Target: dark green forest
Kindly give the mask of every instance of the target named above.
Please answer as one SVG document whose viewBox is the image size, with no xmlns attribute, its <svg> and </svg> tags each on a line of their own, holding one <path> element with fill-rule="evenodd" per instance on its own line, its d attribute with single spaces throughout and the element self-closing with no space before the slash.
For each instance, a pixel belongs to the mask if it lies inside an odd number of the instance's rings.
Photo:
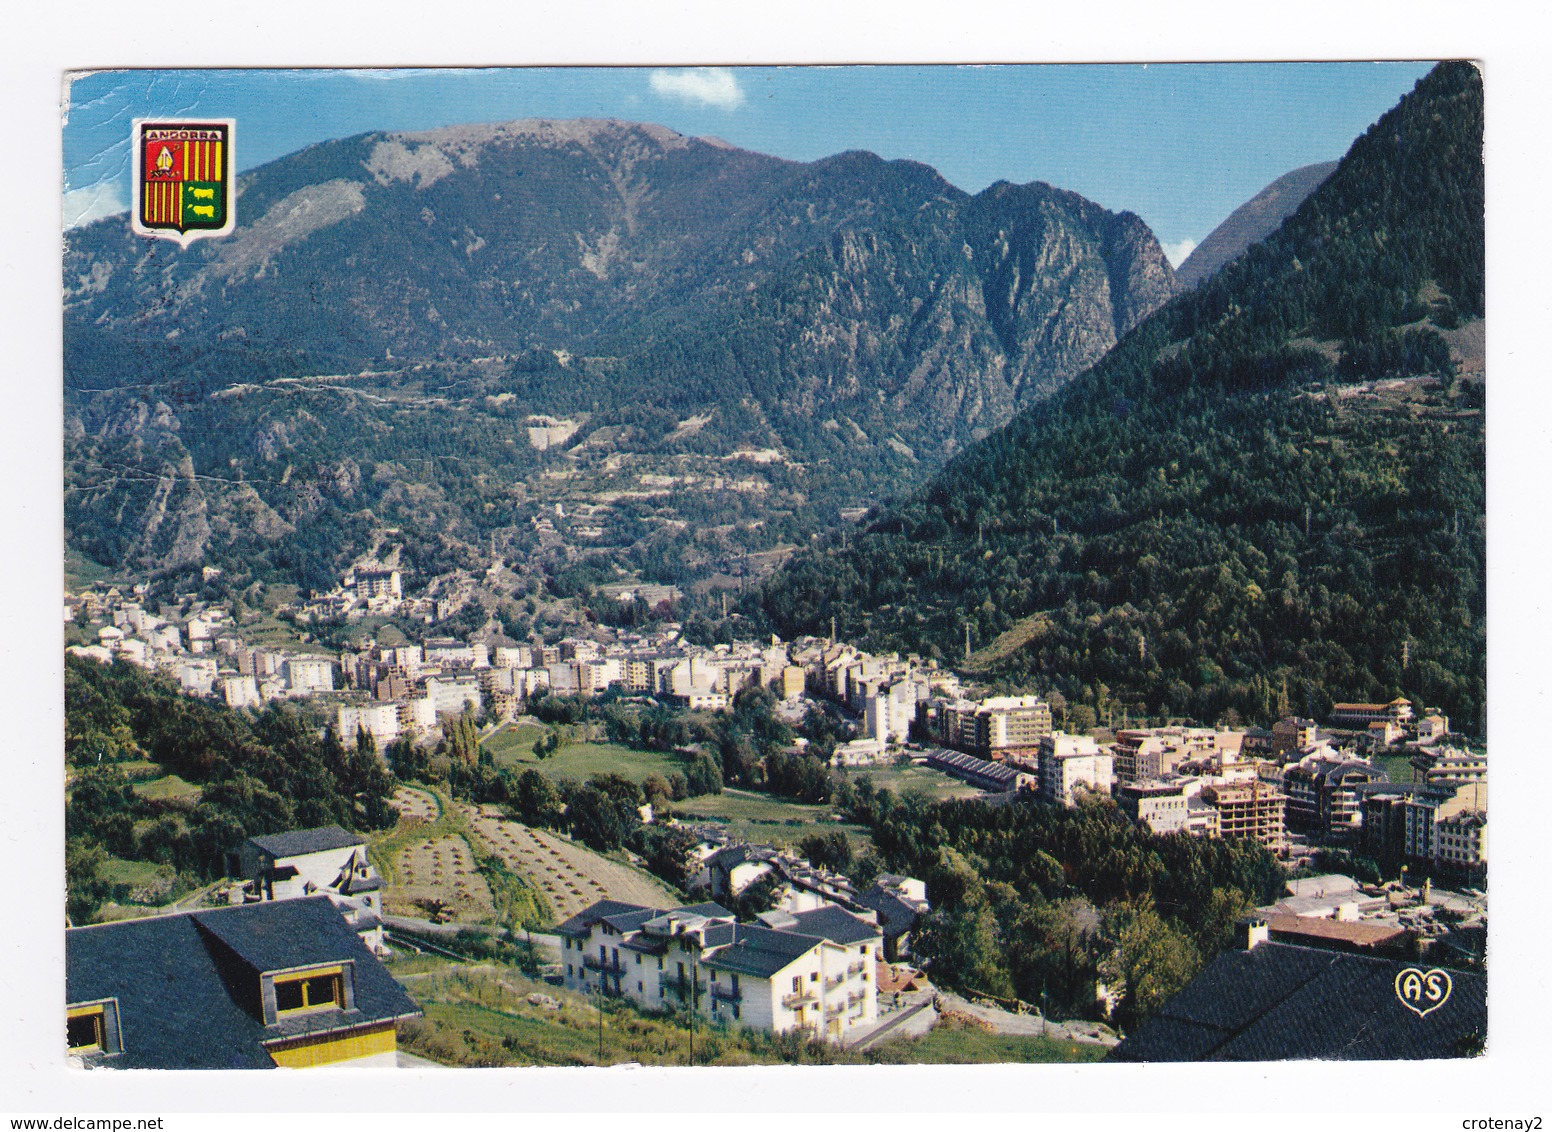
<svg viewBox="0 0 1552 1132">
<path fill-rule="evenodd" d="M 985 675 L 1055 690 L 1099 713 L 1267 721 L 1288 710 L 1321 716 L 1334 700 L 1406 696 L 1447 710 L 1457 728 L 1480 733 L 1485 721 L 1485 387 L 1453 363 L 1446 336 L 1484 314 L 1482 89 L 1473 66 L 1444 63 L 1354 144 L 1337 170 L 1273 236 L 1140 325 L 1091 371 L 959 457 L 909 499 L 871 513 L 860 532 L 797 557 L 764 589 L 763 611 L 784 634 L 825 631 L 833 615 L 842 635 L 870 646 L 958 657 L 968 630 Z"/>
</svg>

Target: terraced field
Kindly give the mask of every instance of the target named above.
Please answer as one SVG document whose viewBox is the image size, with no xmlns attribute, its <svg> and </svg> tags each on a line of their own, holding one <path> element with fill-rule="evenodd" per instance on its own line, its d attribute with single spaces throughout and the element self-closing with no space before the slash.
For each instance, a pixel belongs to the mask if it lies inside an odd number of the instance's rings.
<svg viewBox="0 0 1552 1132">
<path fill-rule="evenodd" d="M 463 836 L 450 835 L 411 842 L 400 854 L 396 863 L 396 883 L 385 893 L 385 911 L 400 916 L 424 917 L 439 903 L 446 907 L 454 920 L 468 923 L 487 921 L 495 916 L 494 900 L 485 879 L 477 872 L 472 851 Z"/>
<path fill-rule="evenodd" d="M 440 809 L 434 796 L 425 791 L 401 785 L 396 790 L 389 804 L 399 813 L 402 822 L 418 821 L 423 822 L 432 822 L 440 815 Z"/>
<path fill-rule="evenodd" d="M 503 818 L 495 806 L 477 807 L 459 802 L 458 808 L 468 825 L 508 867 L 528 878 L 547 898 L 558 922 L 568 918 L 599 900 L 611 899 L 659 907 L 673 907 L 680 900 L 658 881 L 566 839 Z"/>
</svg>

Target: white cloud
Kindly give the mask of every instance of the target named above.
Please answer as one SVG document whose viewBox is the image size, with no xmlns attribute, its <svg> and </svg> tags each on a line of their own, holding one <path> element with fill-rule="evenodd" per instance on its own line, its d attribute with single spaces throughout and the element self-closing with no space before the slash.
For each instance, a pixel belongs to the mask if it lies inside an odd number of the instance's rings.
<svg viewBox="0 0 1552 1132">
<path fill-rule="evenodd" d="M 93 185 L 66 191 L 63 195 L 63 222 L 66 230 L 83 225 L 104 217 L 127 211 L 129 206 L 116 179 L 110 179 Z"/>
<path fill-rule="evenodd" d="M 726 110 L 735 109 L 744 102 L 744 94 L 733 72 L 725 68 L 703 68 L 671 69 L 654 70 L 650 77 L 651 89 L 658 94 L 686 102 L 717 107 Z"/>
<path fill-rule="evenodd" d="M 1188 238 L 1174 243 L 1163 243 L 1161 246 L 1172 267 L 1179 267 L 1197 246 L 1196 241 Z"/>
</svg>

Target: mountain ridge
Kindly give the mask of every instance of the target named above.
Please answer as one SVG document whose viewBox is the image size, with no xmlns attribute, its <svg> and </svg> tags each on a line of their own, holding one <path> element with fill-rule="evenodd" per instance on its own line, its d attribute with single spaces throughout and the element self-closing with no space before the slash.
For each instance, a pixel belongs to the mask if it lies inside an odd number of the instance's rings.
<svg viewBox="0 0 1552 1132">
<path fill-rule="evenodd" d="M 1088 366 L 1176 289 L 1173 272 L 1146 224 L 1040 182 L 967 195 L 928 166 L 855 150 L 798 163 L 620 120 L 536 120 L 369 134 L 319 143 L 241 175 L 234 236 L 180 247 L 133 238 L 120 218 L 74 230 L 65 241 L 68 518 L 74 546 L 108 565 L 167 571 L 238 557 L 322 581 L 389 512 L 406 528 L 432 521 L 461 547 L 487 544 L 500 528 L 515 554 L 538 553 L 542 540 L 527 525 L 542 466 L 576 456 L 600 429 L 623 461 L 672 462 L 687 445 L 706 460 L 744 448 L 780 451 L 786 465 L 760 471 L 738 506 L 715 508 L 751 528 L 767 523 L 800 540 L 840 512 L 896 491 Z M 645 523 L 691 522 L 685 514 L 638 516 L 647 504 L 620 501 L 604 508 L 620 525 L 566 553 L 637 547 Z M 579 428 L 561 450 L 530 452 L 527 416 L 572 420 Z M 281 520 L 260 524 L 275 540 L 243 533 L 253 496 Z M 344 460 L 364 470 L 349 494 L 334 487 Z M 135 433 L 164 410 L 182 427 Z M 669 441 L 680 423 L 711 414 L 691 437 Z M 606 494 L 636 498 L 615 467 Z M 447 480 L 448 469 L 478 466 L 479 478 Z M 438 500 L 417 519 L 411 499 Z M 406 446 L 432 464 L 405 463 Z"/>
<path fill-rule="evenodd" d="M 1193 288 L 1223 266 L 1272 233 L 1337 168 L 1338 162 L 1332 161 L 1303 166 L 1280 176 L 1235 210 L 1206 237 L 1176 269 L 1177 278 L 1185 289 Z"/>
</svg>

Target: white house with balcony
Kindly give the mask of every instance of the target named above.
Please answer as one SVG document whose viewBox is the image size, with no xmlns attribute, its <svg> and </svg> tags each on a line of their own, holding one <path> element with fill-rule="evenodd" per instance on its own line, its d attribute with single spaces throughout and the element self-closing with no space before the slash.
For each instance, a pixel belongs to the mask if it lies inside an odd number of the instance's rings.
<svg viewBox="0 0 1552 1132">
<path fill-rule="evenodd" d="M 753 924 L 738 923 L 731 912 L 713 902 L 665 910 L 603 900 L 559 926 L 567 987 L 582 992 L 624 997 L 647 1010 L 691 1009 L 706 1019 L 779 1032 L 800 1030 L 825 1040 L 843 1042 L 855 1028 L 877 1021 L 876 964 L 882 955 L 883 935 L 877 924 L 832 905 L 803 912 L 766 912 Z"/>
</svg>

